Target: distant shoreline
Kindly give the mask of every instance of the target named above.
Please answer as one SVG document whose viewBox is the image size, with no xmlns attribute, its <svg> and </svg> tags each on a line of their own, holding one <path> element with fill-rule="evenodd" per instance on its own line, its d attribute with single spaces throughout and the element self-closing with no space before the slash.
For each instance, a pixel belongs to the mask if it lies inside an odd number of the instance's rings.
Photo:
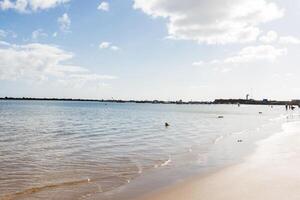
<svg viewBox="0 0 300 200">
<path fill-rule="evenodd" d="M 104 99 L 84 99 L 62 98 L 42 98 L 20 97 L 22 98 L 16 97 L 2 97 L 0 100 L 13 100 L 34 101 L 71 101 L 90 102 L 94 102 L 115 103 L 134 103 L 161 104 L 188 104 L 192 105 L 199 104 L 228 104 L 255 105 L 300 105 L 300 100 L 283 101 L 271 100 L 267 100 L 241 99 L 216 99 L 213 101 L 183 101 L 181 100 L 177 101 L 173 101 L 151 100 L 118 100 L 110 99 L 112 100 Z"/>
</svg>

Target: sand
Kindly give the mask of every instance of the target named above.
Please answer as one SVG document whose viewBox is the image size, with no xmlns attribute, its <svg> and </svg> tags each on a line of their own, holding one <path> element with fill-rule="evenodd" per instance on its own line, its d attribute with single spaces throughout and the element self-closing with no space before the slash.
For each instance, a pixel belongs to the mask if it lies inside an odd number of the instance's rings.
<svg viewBox="0 0 300 200">
<path fill-rule="evenodd" d="M 227 168 L 202 178 L 194 178 L 190 180 L 162 190 L 152 194 L 141 197 L 139 200 L 286 200 L 300 200 L 300 122 L 285 123 L 283 127 L 283 132 L 275 134 L 269 138 L 259 142 L 254 153 L 248 157 L 241 163 Z"/>
</svg>

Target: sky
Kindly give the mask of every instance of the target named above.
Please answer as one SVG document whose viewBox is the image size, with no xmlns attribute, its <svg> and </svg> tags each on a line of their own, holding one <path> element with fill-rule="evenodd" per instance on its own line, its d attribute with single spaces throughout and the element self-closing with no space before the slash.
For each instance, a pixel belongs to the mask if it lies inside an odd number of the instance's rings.
<svg viewBox="0 0 300 200">
<path fill-rule="evenodd" d="M 129 0 L 0 0 L 0 97 L 42 97 L 99 99 L 174 100 L 197 101 L 221 98 L 245 98 L 246 94 L 255 99 L 274 99 L 281 100 L 300 99 L 299 59 L 300 51 L 300 1 L 288 0 Z"/>
</svg>

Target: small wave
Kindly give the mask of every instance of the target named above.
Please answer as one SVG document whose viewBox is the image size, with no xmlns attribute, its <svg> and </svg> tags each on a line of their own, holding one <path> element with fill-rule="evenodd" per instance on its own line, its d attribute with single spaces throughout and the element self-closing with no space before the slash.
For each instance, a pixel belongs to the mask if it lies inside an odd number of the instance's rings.
<svg viewBox="0 0 300 200">
<path fill-rule="evenodd" d="M 163 167 L 169 165 L 172 161 L 172 160 L 170 155 L 169 158 L 167 160 L 160 164 L 156 164 L 155 163 L 154 168 Z"/>
<path fill-rule="evenodd" d="M 268 120 L 270 121 L 278 121 L 288 118 L 288 115 L 287 114 L 283 114 L 278 117 L 272 118 Z"/>
<path fill-rule="evenodd" d="M 169 159 L 165 161 L 165 162 L 161 164 L 161 167 L 166 166 L 170 164 L 172 161 L 170 156 Z"/>
<path fill-rule="evenodd" d="M 130 161 L 131 159 L 131 163 L 132 161 L 135 165 L 138 171 L 137 172 L 138 174 L 142 174 L 143 170 L 143 168 L 140 162 L 131 158 Z"/>
<path fill-rule="evenodd" d="M 242 130 L 244 131 L 240 131 L 231 133 L 231 135 L 240 135 L 244 134 L 248 132 L 247 130 Z"/>
<path fill-rule="evenodd" d="M 223 135 L 218 137 L 214 140 L 214 144 L 216 144 L 225 137 Z"/>
<path fill-rule="evenodd" d="M 142 174 L 143 170 L 143 169 L 140 163 L 137 163 L 136 167 L 138 168 L 138 174 Z"/>
<path fill-rule="evenodd" d="M 51 184 L 43 186 L 30 188 L 25 190 L 4 196 L 1 200 L 9 200 L 16 199 L 16 198 L 24 196 L 29 195 L 40 192 L 50 189 L 55 189 L 61 187 L 65 187 L 77 185 L 91 182 L 91 180 L 89 178 L 87 179 L 75 181 L 63 182 L 64 183 Z"/>
<path fill-rule="evenodd" d="M 282 127 L 283 131 L 287 133 L 288 132 L 299 132 L 300 128 L 300 121 L 295 121 L 293 122 L 287 122 L 283 124 L 282 123 Z"/>
</svg>

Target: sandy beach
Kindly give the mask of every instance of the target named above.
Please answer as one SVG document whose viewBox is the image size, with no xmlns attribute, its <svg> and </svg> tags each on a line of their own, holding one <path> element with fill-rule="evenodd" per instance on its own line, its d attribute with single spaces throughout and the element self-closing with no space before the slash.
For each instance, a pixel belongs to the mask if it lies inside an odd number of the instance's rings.
<svg viewBox="0 0 300 200">
<path fill-rule="evenodd" d="M 152 194 L 138 199 L 143 200 L 254 200 L 279 200 L 286 199 L 293 200 L 300 199 L 300 172 L 299 168 L 300 162 L 300 122 L 291 122 L 283 125 L 283 131 L 257 143 L 257 147 L 255 151 L 251 156 L 247 157 L 243 163 L 232 166 L 202 178 L 194 178 L 190 180 Z"/>
</svg>

